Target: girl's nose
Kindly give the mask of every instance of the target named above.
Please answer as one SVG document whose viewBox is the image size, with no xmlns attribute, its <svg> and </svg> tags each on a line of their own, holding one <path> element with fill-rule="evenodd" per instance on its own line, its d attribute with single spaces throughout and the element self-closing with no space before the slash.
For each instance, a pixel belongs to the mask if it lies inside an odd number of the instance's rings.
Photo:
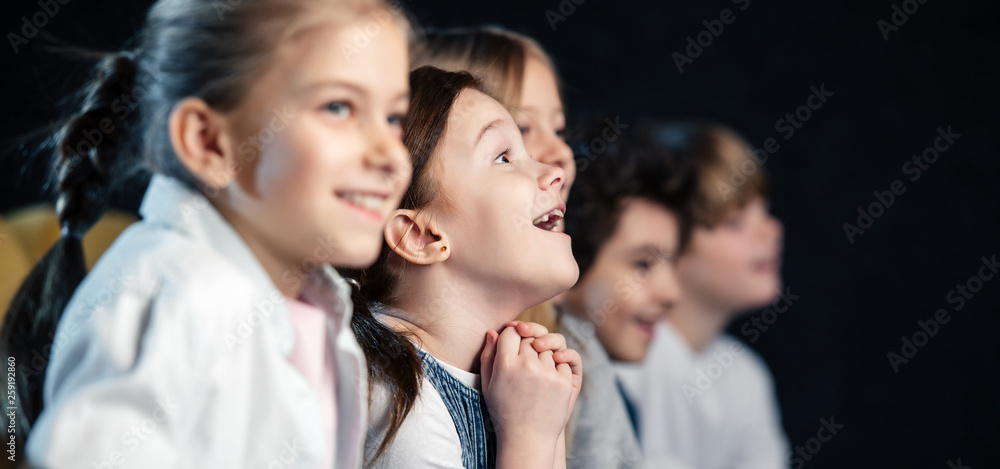
<svg viewBox="0 0 1000 469">
<path fill-rule="evenodd" d="M 538 162 L 542 169 L 539 178 L 539 188 L 544 191 L 553 188 L 557 193 L 561 191 L 566 180 L 566 171 L 561 167 L 549 164 Z"/>
<path fill-rule="evenodd" d="M 365 154 L 365 163 L 370 167 L 380 170 L 385 173 L 388 178 L 399 176 L 408 176 L 411 169 L 411 163 L 409 154 L 398 135 L 390 128 L 388 124 L 371 126 L 368 133 L 368 148 Z"/>
</svg>

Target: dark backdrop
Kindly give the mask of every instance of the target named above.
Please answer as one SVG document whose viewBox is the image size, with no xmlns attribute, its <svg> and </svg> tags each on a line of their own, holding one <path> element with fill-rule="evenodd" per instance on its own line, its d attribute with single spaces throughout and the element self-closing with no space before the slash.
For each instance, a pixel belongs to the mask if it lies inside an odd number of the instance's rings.
<svg viewBox="0 0 1000 469">
<path fill-rule="evenodd" d="M 773 369 L 785 428 L 793 446 L 805 445 L 826 419 L 845 426 L 805 462 L 805 467 L 999 467 L 1000 453 L 997 320 L 1000 279 L 971 283 L 961 310 L 954 289 L 977 275 L 982 259 L 999 254 L 998 217 L 997 105 L 1000 10 L 995 3 L 935 0 L 834 2 L 715 0 L 700 2 L 543 0 L 514 2 L 411 1 L 406 3 L 425 26 L 499 24 L 530 34 L 554 55 L 565 81 L 571 117 L 617 116 L 626 124 L 643 115 L 709 118 L 729 123 L 759 148 L 771 137 L 779 147 L 764 164 L 773 184 L 773 209 L 786 225 L 785 282 L 795 299 L 787 312 L 770 317 L 769 329 L 753 336 L 740 332 L 751 316 L 738 320 L 730 331 L 751 343 Z M 0 163 L 1 212 L 41 199 L 38 167 L 25 161 L 21 136 L 53 118 L 56 100 L 79 83 L 82 69 L 44 52 L 37 38 L 15 55 L 8 42 L 2 45 L 3 110 L 0 114 L 5 150 Z M 43 30 L 72 44 L 115 49 L 137 29 L 149 1 L 70 0 Z M 961 135 L 914 179 L 918 165 L 903 165 L 935 143 L 938 128 Z M 832 93 L 790 136 L 784 116 L 807 104 L 813 87 Z M 36 1 L 7 1 L 0 26 L 4 33 L 20 30 L 20 16 L 40 11 Z M 707 47 L 686 49 L 726 8 L 733 14 Z M 941 308 L 949 317 L 925 343 L 919 321 L 930 321 Z M 850 240 L 842 225 L 858 224 L 859 208 L 877 216 Z M 906 191 L 881 204 L 874 193 L 888 191 L 897 179 Z M 674 53 L 697 55 L 679 71 Z M 887 355 L 891 352 L 909 360 L 893 368 Z M 553 28 L 546 10 L 564 17 Z M 909 349 L 902 337 L 924 345 Z M 894 7 L 913 12 L 904 20 Z M 135 195 L 119 205 L 135 207 Z"/>
</svg>

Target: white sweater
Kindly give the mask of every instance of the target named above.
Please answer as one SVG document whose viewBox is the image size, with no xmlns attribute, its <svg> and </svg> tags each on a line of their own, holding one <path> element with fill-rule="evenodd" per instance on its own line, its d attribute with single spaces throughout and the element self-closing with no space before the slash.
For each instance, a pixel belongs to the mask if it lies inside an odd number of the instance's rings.
<svg viewBox="0 0 1000 469">
<path fill-rule="evenodd" d="M 782 429 L 770 374 L 762 360 L 741 342 L 727 335 L 722 335 L 714 340 L 700 353 L 694 352 L 676 330 L 666 321 L 661 320 L 646 360 L 640 364 L 617 364 L 616 369 L 624 387 L 637 408 L 640 438 L 647 468 L 668 469 L 678 468 L 701 469 L 775 469 L 788 467 L 788 445 Z"/>
</svg>

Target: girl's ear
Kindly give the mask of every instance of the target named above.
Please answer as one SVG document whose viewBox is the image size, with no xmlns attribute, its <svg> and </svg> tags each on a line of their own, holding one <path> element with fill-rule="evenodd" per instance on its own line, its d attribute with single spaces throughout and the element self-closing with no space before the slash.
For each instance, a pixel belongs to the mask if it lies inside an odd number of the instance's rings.
<svg viewBox="0 0 1000 469">
<path fill-rule="evenodd" d="M 226 187 L 236 176 L 231 168 L 239 167 L 235 163 L 235 150 L 230 143 L 235 141 L 230 134 L 230 127 L 226 118 L 212 108 L 200 98 L 186 98 L 177 104 L 170 114 L 168 126 L 171 143 L 176 155 L 191 174 L 209 187 L 219 189 Z"/>
<path fill-rule="evenodd" d="M 399 209 L 391 214 L 384 231 L 385 240 L 392 250 L 404 259 L 414 264 L 421 265 L 429 265 L 442 262 L 450 256 L 446 237 L 436 229 L 426 211 L 419 212 L 411 209 Z"/>
</svg>

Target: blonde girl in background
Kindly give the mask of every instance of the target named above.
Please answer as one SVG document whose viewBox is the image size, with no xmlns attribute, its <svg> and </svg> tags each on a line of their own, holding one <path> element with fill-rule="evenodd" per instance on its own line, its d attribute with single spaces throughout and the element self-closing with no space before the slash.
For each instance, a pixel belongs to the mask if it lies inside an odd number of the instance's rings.
<svg viewBox="0 0 1000 469">
<path fill-rule="evenodd" d="M 22 441 L 33 423 L 23 456 L 40 467 L 360 467 L 367 414 L 365 361 L 349 325 L 352 311 L 350 288 L 329 264 L 363 267 L 377 259 L 386 217 L 396 208 L 409 179 L 410 164 L 400 136 L 408 102 L 408 21 L 380 0 L 246 0 L 231 3 L 203 0 L 159 0 L 151 8 L 133 49 L 102 56 L 83 94 L 82 106 L 56 134 L 55 173 L 62 238 L 30 274 L 4 319 L 2 348 L 16 360 L 19 407 L 17 432 Z M 85 273 L 79 239 L 102 213 L 109 189 L 138 166 L 154 173 L 140 210 L 144 219 L 127 229 L 89 273 Z M 380 30 L 364 48 L 352 47 L 352 33 L 374 23 Z M 95 145 L 84 139 L 97 128 L 103 136 Z"/>
</svg>

